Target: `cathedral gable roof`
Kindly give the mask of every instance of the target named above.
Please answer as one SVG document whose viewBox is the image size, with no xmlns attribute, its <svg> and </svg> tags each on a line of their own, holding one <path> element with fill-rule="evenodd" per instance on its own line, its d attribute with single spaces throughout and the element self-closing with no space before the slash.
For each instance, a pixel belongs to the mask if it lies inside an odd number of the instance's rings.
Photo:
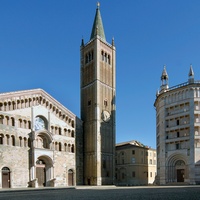
<svg viewBox="0 0 200 200">
<path fill-rule="evenodd" d="M 25 90 L 12 92 L 0 93 L 0 106 L 0 110 L 4 110 L 1 108 L 3 105 L 11 105 L 16 104 L 19 102 L 24 102 L 22 103 L 26 106 L 24 107 L 31 107 L 30 104 L 31 101 L 35 106 L 40 105 L 47 107 L 52 108 L 58 112 L 61 114 L 59 115 L 66 115 L 72 118 L 76 117 L 75 116 L 75 114 L 73 113 L 59 102 L 55 99 L 52 96 L 42 89 L 38 88 L 40 89 Z"/>
</svg>

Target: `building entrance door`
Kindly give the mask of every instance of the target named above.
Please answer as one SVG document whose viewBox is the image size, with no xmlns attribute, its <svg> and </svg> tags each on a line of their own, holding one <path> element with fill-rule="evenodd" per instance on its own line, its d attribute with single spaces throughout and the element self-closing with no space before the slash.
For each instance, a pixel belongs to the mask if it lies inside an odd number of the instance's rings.
<svg viewBox="0 0 200 200">
<path fill-rule="evenodd" d="M 177 182 L 184 182 L 184 169 L 177 169 Z"/>
<path fill-rule="evenodd" d="M 73 178 L 74 178 L 73 175 L 73 171 L 72 170 L 68 170 L 68 186 L 73 186 L 74 185 Z"/>
<path fill-rule="evenodd" d="M 10 188 L 10 172 L 9 168 L 5 167 L 3 168 L 2 169 L 2 188 Z"/>
<path fill-rule="evenodd" d="M 46 186 L 46 176 L 45 163 L 43 161 L 39 160 L 36 166 L 36 177 L 38 180 L 38 185 L 39 187 L 43 187 Z"/>
</svg>

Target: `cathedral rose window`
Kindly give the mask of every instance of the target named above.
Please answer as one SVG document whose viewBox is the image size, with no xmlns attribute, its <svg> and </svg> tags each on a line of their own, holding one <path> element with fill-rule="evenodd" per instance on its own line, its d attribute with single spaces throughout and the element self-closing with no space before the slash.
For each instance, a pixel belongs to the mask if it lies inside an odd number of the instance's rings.
<svg viewBox="0 0 200 200">
<path fill-rule="evenodd" d="M 36 117 L 35 120 L 35 130 L 37 131 L 38 130 L 45 129 L 45 124 L 44 120 L 40 117 Z"/>
</svg>

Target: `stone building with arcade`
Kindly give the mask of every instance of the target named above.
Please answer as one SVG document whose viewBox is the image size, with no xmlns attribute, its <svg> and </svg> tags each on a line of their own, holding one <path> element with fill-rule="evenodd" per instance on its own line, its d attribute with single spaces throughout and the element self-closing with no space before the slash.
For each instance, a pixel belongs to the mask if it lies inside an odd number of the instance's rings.
<svg viewBox="0 0 200 200">
<path fill-rule="evenodd" d="M 156 109 L 156 129 L 157 151 L 157 181 L 159 185 L 172 184 L 200 184 L 200 81 L 194 79 L 194 72 L 191 65 L 190 68 L 187 81 L 178 85 L 169 88 L 168 78 L 169 79 L 166 68 L 164 67 L 161 77 L 161 85 L 160 89 L 157 93 L 154 105 Z"/>
<path fill-rule="evenodd" d="M 41 89 L 32 90 L 4 93 L 0 94 L 0 163 L 1 173 L 0 184 L 2 188 L 11 187 L 37 187 L 50 186 L 54 187 L 59 186 L 71 186 L 80 181 L 77 181 L 78 177 L 76 157 L 78 154 L 75 147 L 83 148 L 76 145 L 76 136 L 78 139 L 78 135 L 82 136 L 82 121 L 76 117 L 76 116 L 47 93 Z"/>
</svg>

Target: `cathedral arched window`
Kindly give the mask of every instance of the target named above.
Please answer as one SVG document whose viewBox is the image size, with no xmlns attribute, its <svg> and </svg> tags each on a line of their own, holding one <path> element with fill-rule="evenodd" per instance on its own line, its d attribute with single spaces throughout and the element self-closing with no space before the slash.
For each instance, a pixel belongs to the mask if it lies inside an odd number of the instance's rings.
<svg viewBox="0 0 200 200">
<path fill-rule="evenodd" d="M 68 137 L 72 136 L 71 135 L 71 131 L 72 130 L 68 129 Z"/>
<path fill-rule="evenodd" d="M 19 121 L 19 128 L 22 128 L 22 119 L 19 119 L 18 123 Z"/>
<path fill-rule="evenodd" d="M 59 126 L 59 135 L 63 134 L 62 133 L 62 130 Z"/>
<path fill-rule="evenodd" d="M 31 141 L 29 137 L 28 139 L 28 146 L 30 149 L 31 145 Z"/>
<path fill-rule="evenodd" d="M 8 146 L 9 144 L 10 136 L 8 135 L 6 135 L 6 142 Z"/>
<path fill-rule="evenodd" d="M 22 147 L 22 137 L 19 137 L 19 146 Z"/>
<path fill-rule="evenodd" d="M 74 129 L 74 121 L 72 121 L 72 126 Z"/>
<path fill-rule="evenodd" d="M 27 121 L 25 119 L 23 122 L 24 124 L 24 128 L 27 128 Z"/>
<path fill-rule="evenodd" d="M 31 129 L 31 121 L 28 121 L 28 129 Z"/>
<path fill-rule="evenodd" d="M 11 102 L 9 100 L 8 105 L 8 110 L 9 110 L 13 109 L 11 107 Z"/>
<path fill-rule="evenodd" d="M 14 126 L 15 126 L 15 120 L 12 116 L 11 118 L 11 125 Z"/>
<path fill-rule="evenodd" d="M 71 152 L 71 146 L 72 145 L 68 144 L 68 152 Z"/>
<path fill-rule="evenodd" d="M 15 146 L 15 136 L 12 135 L 11 137 L 12 141 L 12 146 Z"/>
<path fill-rule="evenodd" d="M 9 125 L 9 117 L 7 116 L 5 117 L 6 121 L 6 125 Z"/>
<path fill-rule="evenodd" d="M 74 137 L 74 131 L 72 129 L 71 136 L 72 137 Z"/>
<path fill-rule="evenodd" d="M 55 149 L 57 152 L 58 148 L 58 144 L 59 143 L 55 142 Z"/>
<path fill-rule="evenodd" d="M 62 149 L 62 146 L 60 141 L 59 143 L 59 151 L 63 150 Z"/>
<path fill-rule="evenodd" d="M 72 153 L 74 153 L 74 145 L 72 145 L 71 150 Z"/>
<path fill-rule="evenodd" d="M 67 144 L 65 142 L 64 147 L 64 151 L 67 152 Z"/>
<path fill-rule="evenodd" d="M 0 124 L 3 124 L 3 120 L 4 116 L 2 115 L 0 115 Z"/>
<path fill-rule="evenodd" d="M 0 145 L 3 145 L 3 141 L 4 135 L 2 134 L 0 134 Z"/>
<path fill-rule="evenodd" d="M 24 147 L 27 147 L 27 140 L 24 136 Z"/>
</svg>

